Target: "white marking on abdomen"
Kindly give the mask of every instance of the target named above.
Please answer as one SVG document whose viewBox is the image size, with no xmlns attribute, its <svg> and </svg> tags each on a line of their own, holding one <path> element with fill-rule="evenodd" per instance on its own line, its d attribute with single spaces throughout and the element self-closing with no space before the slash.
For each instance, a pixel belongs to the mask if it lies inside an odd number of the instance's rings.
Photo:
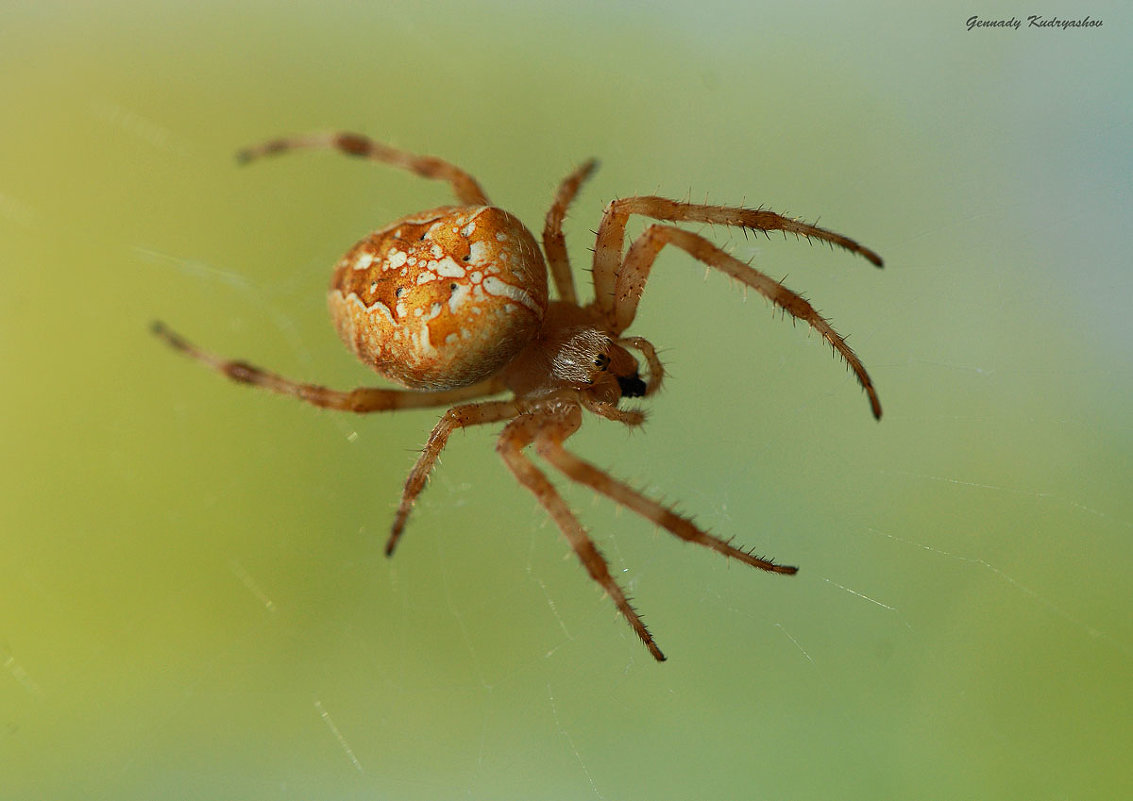
<svg viewBox="0 0 1133 801">
<path fill-rule="evenodd" d="M 507 283 L 494 276 L 487 276 L 482 283 L 483 288 L 488 294 L 498 297 L 504 297 L 516 301 L 539 315 L 541 311 L 540 307 L 528 293 L 520 288 Z"/>
</svg>

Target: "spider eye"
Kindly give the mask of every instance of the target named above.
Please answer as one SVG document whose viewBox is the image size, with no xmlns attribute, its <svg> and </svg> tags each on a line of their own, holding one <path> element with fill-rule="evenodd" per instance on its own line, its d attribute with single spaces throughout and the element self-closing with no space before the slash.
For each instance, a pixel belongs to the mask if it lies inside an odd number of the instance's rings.
<svg viewBox="0 0 1133 801">
<path fill-rule="evenodd" d="M 605 371 L 608 367 L 610 363 L 610 357 L 604 353 L 598 353 L 593 360 L 593 364 L 596 369 L 600 371 Z"/>
</svg>

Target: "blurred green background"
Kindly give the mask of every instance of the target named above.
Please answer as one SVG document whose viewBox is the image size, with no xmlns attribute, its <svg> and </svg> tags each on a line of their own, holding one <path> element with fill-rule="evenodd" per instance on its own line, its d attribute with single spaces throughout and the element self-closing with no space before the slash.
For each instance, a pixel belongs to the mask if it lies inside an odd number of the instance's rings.
<svg viewBox="0 0 1133 801">
<path fill-rule="evenodd" d="M 0 340 L 4 380 L 0 433 L 0 798 L 639 799 L 1107 799 L 1130 797 L 1133 531 L 1129 232 L 1133 167 L 1129 7 L 1106 1 L 1083 6 L 1101 29 L 966 31 L 965 19 L 998 8 L 899 4 L 374 2 L 8 3 L 0 6 Z M 643 433 L 588 418 L 574 450 L 757 551 L 802 568 L 795 579 L 759 574 L 682 543 L 591 493 L 561 484 L 671 659 L 655 665 L 493 451 L 492 429 L 455 436 L 393 561 L 380 553 L 404 477 L 436 416 L 431 410 L 358 419 L 235 386 L 169 351 L 146 332 L 158 317 L 204 347 L 343 389 L 377 380 L 342 349 L 325 316 L 323 292 L 332 263 L 367 231 L 411 211 L 449 201 L 445 187 L 331 154 L 301 154 L 238 170 L 234 150 L 277 134 L 356 129 L 404 148 L 448 157 L 478 176 L 491 196 L 538 230 L 557 181 L 587 156 L 603 159 L 568 220 L 568 241 L 581 281 L 603 203 L 636 192 L 772 207 L 854 236 L 886 257 L 885 271 L 826 247 L 711 230 L 707 234 L 813 300 L 858 351 L 878 385 L 886 416 L 875 424 L 856 384 L 818 339 L 674 250 L 660 258 L 633 331 L 656 342 L 672 375 Z"/>
</svg>

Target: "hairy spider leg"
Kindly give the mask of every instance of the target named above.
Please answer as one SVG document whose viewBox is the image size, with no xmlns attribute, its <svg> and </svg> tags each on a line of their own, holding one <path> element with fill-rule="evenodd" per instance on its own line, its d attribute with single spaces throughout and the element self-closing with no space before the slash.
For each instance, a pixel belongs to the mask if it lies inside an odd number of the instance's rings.
<svg viewBox="0 0 1133 801">
<path fill-rule="evenodd" d="M 877 393 L 864 366 L 846 342 L 804 298 L 745 263 L 732 256 L 701 236 L 673 226 L 655 224 L 650 226 L 632 243 L 617 277 L 613 313 L 616 330 L 622 330 L 631 324 L 654 260 L 665 245 L 675 245 L 696 259 L 727 274 L 753 289 L 792 316 L 809 324 L 836 350 L 851 368 L 868 397 L 874 418 L 881 419 L 882 410 Z"/>
<path fill-rule="evenodd" d="M 453 431 L 459 428 L 496 422 L 512 418 L 520 413 L 515 401 L 489 401 L 455 406 L 447 411 L 434 427 L 418 460 L 408 476 L 385 550 L 387 556 L 391 556 L 402 534 L 415 501 L 424 488 L 428 477 Z"/>
<path fill-rule="evenodd" d="M 611 201 L 605 209 L 598 229 L 593 260 L 594 302 L 610 325 L 614 325 L 613 311 L 615 303 L 617 274 L 621 266 L 626 226 L 629 216 L 635 214 L 669 222 L 694 222 L 726 225 L 762 232 L 778 230 L 804 237 L 818 239 L 861 255 L 879 268 L 883 265 L 882 259 L 875 252 L 840 234 L 765 210 L 695 204 L 675 201 L 655 196 L 638 196 Z M 615 329 L 616 334 L 625 329 Z"/>
<path fill-rule="evenodd" d="M 343 132 L 333 132 L 275 139 L 238 151 L 237 158 L 240 163 L 246 163 L 267 155 L 275 155 L 298 149 L 334 149 L 348 155 L 374 160 L 404 169 L 426 178 L 446 181 L 450 184 L 457 198 L 465 205 L 473 206 L 492 205 L 476 180 L 468 173 L 447 161 L 431 156 L 413 154 L 373 140 L 360 134 Z"/>
<path fill-rule="evenodd" d="M 680 539 L 701 545 L 756 568 L 770 572 L 791 575 L 799 572 L 797 567 L 777 564 L 770 560 L 754 556 L 751 552 L 732 546 L 729 541 L 711 535 L 696 526 L 692 521 L 601 470 L 563 447 L 563 441 L 574 431 L 564 434 L 557 428 L 546 428 L 537 432 L 535 440 L 536 451 L 571 480 L 587 486 L 654 523 Z"/>
<path fill-rule="evenodd" d="M 166 327 L 163 323 L 156 321 L 151 326 L 152 332 L 178 351 L 204 364 L 211 369 L 238 383 L 247 384 L 292 397 L 318 407 L 357 413 L 369 413 L 414 408 L 445 406 L 497 393 L 505 388 L 498 379 L 490 379 L 465 387 L 433 392 L 372 388 L 358 388 L 348 391 L 339 391 L 316 385 L 291 380 L 241 361 L 224 359 L 197 347 Z"/>
<path fill-rule="evenodd" d="M 564 402 L 553 407 L 547 406 L 519 416 L 506 425 L 497 442 L 497 450 L 517 480 L 531 491 L 559 528 L 593 580 L 603 587 L 621 613 L 657 661 L 664 661 L 665 657 L 623 591 L 609 571 L 609 565 L 565 502 L 543 472 L 539 470 L 523 452 L 523 448 L 536 440 L 552 437 L 565 438 L 580 426 L 581 412 L 577 404 Z"/>
<path fill-rule="evenodd" d="M 581 165 L 563 180 L 556 193 L 553 203 L 546 216 L 544 229 L 542 237 L 545 256 L 560 300 L 577 305 L 577 295 L 574 284 L 562 227 L 568 208 L 585 180 L 589 178 L 598 165 L 597 160 L 591 159 Z"/>
<path fill-rule="evenodd" d="M 840 234 L 766 210 L 697 204 L 675 201 L 656 196 L 637 196 L 613 200 L 607 204 L 598 229 L 593 261 L 596 301 L 601 309 L 608 314 L 612 309 L 615 278 L 620 265 L 626 225 L 629 217 L 634 214 L 668 222 L 694 222 L 732 226 L 762 232 L 777 230 L 803 237 L 818 239 L 860 255 L 878 267 L 883 267 L 883 261 L 875 252 Z"/>
</svg>

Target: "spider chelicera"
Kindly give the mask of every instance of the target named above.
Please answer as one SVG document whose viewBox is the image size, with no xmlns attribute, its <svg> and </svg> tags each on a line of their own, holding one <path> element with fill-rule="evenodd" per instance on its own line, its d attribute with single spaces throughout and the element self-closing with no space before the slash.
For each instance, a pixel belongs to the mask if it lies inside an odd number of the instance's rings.
<svg viewBox="0 0 1133 801">
<path fill-rule="evenodd" d="M 664 371 L 652 343 L 641 337 L 627 335 L 655 257 L 669 244 L 751 288 L 794 317 L 812 326 L 850 366 L 867 395 L 875 418 L 881 419 L 881 405 L 866 370 L 841 336 L 802 297 L 696 234 L 670 224 L 680 222 L 728 225 L 758 232 L 780 231 L 837 245 L 882 267 L 880 256 L 842 235 L 765 210 L 694 204 L 649 195 L 611 200 L 599 224 L 593 258 L 594 300 L 580 304 L 573 281 L 562 228 L 566 210 L 597 164 L 588 160 L 561 182 L 544 224 L 543 250 L 519 220 L 491 203 L 473 176 L 444 160 L 404 152 L 353 133 L 332 133 L 274 140 L 239 152 L 241 163 L 296 149 L 327 148 L 399 167 L 425 177 L 449 182 L 460 204 L 409 215 L 364 238 L 337 263 L 329 289 L 328 305 L 340 337 L 366 365 L 407 389 L 360 388 L 345 392 L 290 380 L 246 363 L 224 359 L 198 348 L 157 321 L 152 330 L 170 345 L 233 380 L 292 396 L 319 407 L 361 413 L 424 407 L 450 407 L 435 426 L 405 485 L 385 550 L 389 556 L 397 546 L 413 505 L 453 430 L 506 420 L 496 449 L 517 480 L 533 493 L 561 530 L 592 578 L 600 584 L 657 661 L 665 657 L 609 570 L 608 564 L 546 475 L 523 452 L 529 444 L 551 466 L 680 537 L 767 572 L 794 574 L 798 568 L 774 563 L 704 531 L 694 523 L 567 450 L 563 444 L 581 425 L 583 409 L 631 427 L 644 423 L 642 410 L 619 408 L 621 398 L 651 397 L 660 387 Z M 625 228 L 631 214 L 665 222 L 650 225 L 624 250 Z M 548 301 L 548 266 L 559 300 Z M 634 352 L 648 366 L 643 378 Z M 478 400 L 507 392 L 507 399 Z"/>
</svg>

